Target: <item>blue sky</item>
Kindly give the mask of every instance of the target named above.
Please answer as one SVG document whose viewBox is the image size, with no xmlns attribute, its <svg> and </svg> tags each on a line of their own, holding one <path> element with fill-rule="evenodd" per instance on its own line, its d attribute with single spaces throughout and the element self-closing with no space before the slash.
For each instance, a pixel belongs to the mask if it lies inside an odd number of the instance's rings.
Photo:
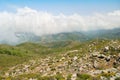
<svg viewBox="0 0 120 80">
<path fill-rule="evenodd" d="M 13 8 L 19 8 L 27 6 L 27 7 L 38 10 L 42 11 L 46 11 L 50 13 L 57 14 L 61 13 L 68 14 L 78 13 L 80 14 L 87 15 L 92 14 L 97 12 L 102 13 L 110 12 L 116 10 L 120 10 L 120 0 L 0 0 L 0 11 L 12 11 L 16 10 Z"/>
</svg>

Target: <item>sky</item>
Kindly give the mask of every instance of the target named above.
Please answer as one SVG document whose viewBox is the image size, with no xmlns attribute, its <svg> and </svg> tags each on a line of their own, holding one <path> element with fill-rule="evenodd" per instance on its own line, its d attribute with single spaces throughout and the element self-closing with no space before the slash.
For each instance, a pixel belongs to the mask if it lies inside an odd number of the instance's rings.
<svg viewBox="0 0 120 80">
<path fill-rule="evenodd" d="M 120 0 L 0 0 L 0 41 L 10 40 L 13 42 L 15 42 L 17 40 L 16 33 L 26 32 L 29 33 L 33 33 L 38 36 L 49 34 L 54 34 L 64 32 L 83 31 L 97 30 L 104 29 L 109 29 L 120 28 Z"/>
<path fill-rule="evenodd" d="M 57 14 L 61 13 L 68 14 L 78 13 L 83 15 L 87 15 L 92 14 L 98 12 L 102 13 L 109 12 L 115 10 L 119 10 L 120 8 L 120 0 L 0 0 L 0 11 L 8 10 L 9 11 L 14 11 L 15 8 L 21 8 L 26 6 L 30 8 L 42 11 L 46 11 L 53 14 Z"/>
</svg>

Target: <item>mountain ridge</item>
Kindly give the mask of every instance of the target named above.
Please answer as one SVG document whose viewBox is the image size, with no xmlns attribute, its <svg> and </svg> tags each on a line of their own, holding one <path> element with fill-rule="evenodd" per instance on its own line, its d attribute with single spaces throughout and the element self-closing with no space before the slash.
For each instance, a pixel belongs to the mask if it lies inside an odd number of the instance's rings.
<svg viewBox="0 0 120 80">
<path fill-rule="evenodd" d="M 115 29 L 105 30 L 85 31 L 76 32 L 78 31 L 70 32 L 65 32 L 54 34 L 40 35 L 42 36 L 35 35 L 34 33 L 28 32 L 21 32 L 15 33 L 15 35 L 18 40 L 17 43 L 15 40 L 15 43 L 13 42 L 8 41 L 10 40 L 6 41 L 8 40 L 2 41 L 0 41 L 1 44 L 9 44 L 14 45 L 26 42 L 30 42 L 41 43 L 45 42 L 43 43 L 47 42 L 45 43 L 52 42 L 67 41 L 76 41 L 83 42 L 95 39 L 99 38 L 97 39 L 120 39 L 120 28 L 116 28 Z"/>
</svg>

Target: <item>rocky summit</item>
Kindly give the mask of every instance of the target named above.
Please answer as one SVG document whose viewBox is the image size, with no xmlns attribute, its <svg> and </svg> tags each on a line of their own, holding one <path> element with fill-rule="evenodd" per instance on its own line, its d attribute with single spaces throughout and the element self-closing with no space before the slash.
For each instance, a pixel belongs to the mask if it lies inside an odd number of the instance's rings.
<svg viewBox="0 0 120 80">
<path fill-rule="evenodd" d="M 50 47 L 39 49 L 39 45 L 37 48 L 35 45 L 32 47 L 28 46 L 32 49 L 26 49 L 24 46 L 25 50 L 30 50 L 31 52 L 28 51 L 29 54 L 27 56 L 31 54 L 32 55 L 34 50 L 37 52 L 33 54 L 37 56 L 31 56 L 34 57 L 29 59 L 26 57 L 27 60 L 22 62 L 18 64 L 13 65 L 6 68 L 2 68 L 4 67 L 0 66 L 0 79 L 3 80 L 120 80 L 120 40 L 92 40 L 94 41 L 84 42 L 86 43 L 71 42 L 67 45 L 63 47 L 53 48 Z M 13 46 L 13 49 L 23 49 L 23 46 L 20 45 L 15 48 Z M 43 56 L 37 54 L 38 52 L 42 52 L 43 50 L 45 55 Z M 16 56 L 18 55 L 9 55 L 9 57 L 14 56 L 18 57 Z M 51 53 L 49 54 L 45 54 L 46 53 Z M 2 49 L 1 46 L 0 49 Z"/>
</svg>

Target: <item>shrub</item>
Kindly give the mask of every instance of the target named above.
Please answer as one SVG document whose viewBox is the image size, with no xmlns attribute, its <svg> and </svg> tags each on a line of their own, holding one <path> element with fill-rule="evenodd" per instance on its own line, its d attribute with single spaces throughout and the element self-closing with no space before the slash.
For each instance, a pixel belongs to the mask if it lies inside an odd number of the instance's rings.
<svg viewBox="0 0 120 80">
<path fill-rule="evenodd" d="M 72 75 L 70 73 L 67 77 L 67 80 L 71 80 Z"/>
<path fill-rule="evenodd" d="M 120 77 L 118 77 L 114 80 L 120 80 Z"/>
<path fill-rule="evenodd" d="M 63 74 L 58 73 L 55 75 L 55 79 L 58 80 L 65 80 L 63 76 L 61 75 Z"/>
</svg>

